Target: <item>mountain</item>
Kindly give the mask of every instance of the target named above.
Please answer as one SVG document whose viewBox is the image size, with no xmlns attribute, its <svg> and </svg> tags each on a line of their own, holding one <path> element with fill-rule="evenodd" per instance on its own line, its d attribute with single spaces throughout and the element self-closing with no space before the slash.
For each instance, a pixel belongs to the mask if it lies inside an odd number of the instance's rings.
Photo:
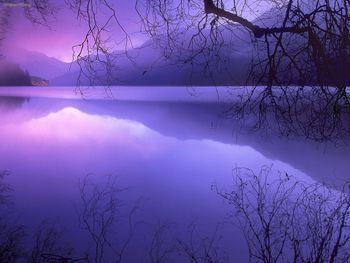
<svg viewBox="0 0 350 263">
<path fill-rule="evenodd" d="M 172 50 L 166 46 L 166 39 L 149 40 L 140 47 L 131 49 L 126 52 L 114 52 L 108 55 L 108 59 L 113 61 L 112 66 L 106 68 L 104 63 L 97 61 L 90 64 L 91 68 L 82 66 L 80 69 L 76 61 L 72 65 L 73 70 L 50 80 L 51 85 L 57 86 L 76 85 L 81 68 L 80 80 L 80 85 L 150 85 L 162 85 L 169 86 L 180 85 L 184 86 L 191 85 L 209 86 L 216 85 L 244 85 L 249 71 L 251 60 L 251 46 L 247 45 L 247 33 L 237 27 L 236 34 L 240 36 L 240 40 L 233 43 L 231 32 L 226 32 L 226 36 L 223 36 L 231 41 L 225 41 L 225 45 L 220 46 L 217 53 L 208 58 L 205 53 L 199 55 L 190 60 L 188 59 L 189 51 L 187 47 L 189 43 L 189 38 L 184 37 L 183 47 L 177 47 Z M 162 49 L 158 46 L 160 42 L 165 44 Z M 167 53 L 173 51 L 173 55 Z M 106 59 L 102 56 L 102 60 Z"/>
<path fill-rule="evenodd" d="M 108 59 L 113 61 L 112 66 L 106 68 L 105 63 L 100 61 L 93 62 L 88 65 L 84 64 L 83 59 L 70 63 L 66 63 L 39 53 L 21 50 L 7 56 L 10 60 L 20 65 L 22 69 L 28 70 L 30 75 L 39 77 L 48 80 L 50 86 L 72 86 L 77 84 L 84 85 L 145 85 L 152 86 L 156 85 L 169 86 L 188 86 L 197 85 L 201 86 L 224 85 L 240 85 L 251 84 L 246 82 L 249 73 L 252 60 L 253 46 L 248 32 L 238 25 L 231 25 L 220 30 L 221 43 L 216 46 L 217 50 L 213 52 L 210 40 L 204 51 L 198 52 L 202 48 L 201 43 L 196 46 L 190 45 L 191 38 L 195 33 L 195 29 L 184 31 L 177 41 L 177 47 L 169 47 L 167 36 L 149 40 L 140 47 L 131 49 L 126 52 L 114 52 L 108 55 Z M 273 23 L 261 17 L 260 23 Z M 196 52 L 197 56 L 187 59 Z M 101 56 L 102 60 L 106 61 L 106 57 Z M 265 17 L 272 17 L 268 13 Z"/>
<path fill-rule="evenodd" d="M 27 70 L 31 76 L 37 76 L 41 78 L 49 80 L 57 77 L 67 73 L 70 67 L 70 63 L 66 63 L 55 58 L 49 57 L 41 53 L 24 50 L 16 50 L 18 51 L 6 54 L 6 59 L 11 62 L 19 65 L 23 70 Z"/>
<path fill-rule="evenodd" d="M 87 69 L 78 65 L 82 60 L 71 63 L 66 63 L 54 58 L 51 58 L 41 53 L 22 50 L 7 55 L 7 59 L 19 65 L 23 70 L 27 70 L 31 76 L 36 76 L 47 81 L 52 86 L 69 86 L 76 85 L 78 80 L 80 85 L 183 85 L 230 85 L 234 84 L 239 85 L 245 84 L 251 60 L 251 46 L 246 44 L 249 39 L 249 35 L 240 28 L 233 26 L 237 38 L 232 39 L 232 31 L 228 30 L 221 32 L 225 40 L 225 45 L 221 46 L 217 54 L 209 58 L 204 54 L 198 56 L 192 60 L 187 60 L 189 50 L 188 48 L 190 39 L 194 32 L 187 30 L 182 37 L 183 41 L 181 49 L 173 49 L 173 54 L 168 54 L 172 49 L 166 46 L 167 37 L 149 40 L 140 47 L 131 49 L 126 52 L 114 52 L 109 54 L 109 58 L 113 60 L 113 66 L 110 68 L 106 68 L 104 63 L 98 62 L 92 63 L 93 71 Z M 159 43 L 164 47 L 159 49 Z"/>
<path fill-rule="evenodd" d="M 34 81 L 38 84 L 44 85 L 48 83 L 52 86 L 73 86 L 77 84 L 84 85 L 112 85 L 185 86 L 200 85 L 198 86 L 261 84 L 267 83 L 267 78 L 258 78 L 267 75 L 264 66 L 258 66 L 251 72 L 252 63 L 257 65 L 267 57 L 266 46 L 259 46 L 258 51 L 254 49 L 259 45 L 253 44 L 249 32 L 240 25 L 232 24 L 228 25 L 221 25 L 218 31 L 219 44 L 214 47 L 211 43 L 212 39 L 208 36 L 213 37 L 207 29 L 202 31 L 203 35 L 208 35 L 205 42 L 201 33 L 194 42 L 192 36 L 196 33 L 195 29 L 180 32 L 176 41 L 176 46 L 169 46 L 168 38 L 164 36 L 149 40 L 140 47 L 131 49 L 126 52 L 113 52 L 105 56 L 100 56 L 100 62 L 92 56 L 88 61 L 95 60 L 87 65 L 83 63 L 86 58 L 70 63 L 66 63 L 39 53 L 22 50 L 7 55 L 8 59 L 19 65 L 23 70 L 27 70 L 31 76 L 37 76 L 45 81 Z M 324 73 L 320 79 L 315 79 L 316 74 L 314 65 L 310 63 L 302 67 L 304 73 L 301 77 L 297 69 L 290 69 L 288 59 L 283 58 L 276 72 L 280 84 L 293 84 L 310 85 L 322 81 L 329 84 L 334 84 L 345 82 L 350 83 L 350 74 L 344 80 L 344 65 L 350 65 L 350 56 L 343 63 L 344 58 L 334 59 L 325 66 Z M 270 27 L 279 26 L 283 20 L 285 10 L 276 8 L 267 11 L 252 22 L 262 27 Z M 293 37 L 287 46 L 292 54 L 299 51 L 298 46 L 308 45 L 308 39 L 304 37 Z M 308 59 L 307 54 L 296 57 L 299 64 Z M 249 82 L 247 80 L 250 73 L 256 77 Z M 113 62 L 106 67 L 107 58 Z M 276 40 L 270 38 L 271 47 Z M 208 44 L 203 48 L 202 43 Z"/>
</svg>

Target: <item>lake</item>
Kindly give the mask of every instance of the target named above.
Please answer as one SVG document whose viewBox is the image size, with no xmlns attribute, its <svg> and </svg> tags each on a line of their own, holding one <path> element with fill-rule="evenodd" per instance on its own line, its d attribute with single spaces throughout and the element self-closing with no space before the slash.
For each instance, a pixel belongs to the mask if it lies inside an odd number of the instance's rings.
<svg viewBox="0 0 350 263">
<path fill-rule="evenodd" d="M 222 262 L 249 262 L 248 249 L 244 235 L 236 222 L 233 206 L 219 194 L 222 188 L 228 191 L 235 187 L 235 172 L 239 168 L 249 168 L 255 175 L 267 170 L 271 181 L 282 175 L 292 176 L 305 184 L 324 183 L 336 188 L 350 180 L 350 149 L 346 138 L 333 142 L 309 139 L 302 136 L 284 136 L 271 127 L 281 127 L 282 123 L 271 120 L 269 128 L 263 125 L 251 130 L 253 118 L 246 116 L 247 124 L 226 112 L 239 103 L 238 96 L 242 91 L 238 88 L 218 87 L 140 87 L 82 88 L 78 90 L 73 87 L 42 88 L 24 87 L 2 87 L 0 91 L 0 171 L 7 171 L 4 180 L 12 189 L 10 210 L 16 224 L 23 225 L 27 231 L 22 243 L 24 247 L 33 247 L 40 231 L 43 236 L 54 225 L 58 235 L 51 235 L 54 245 L 40 248 L 41 256 L 83 258 L 88 254 L 97 262 L 128 262 L 185 262 L 195 255 L 203 259 L 206 254 L 216 255 Z M 73 254 L 66 246 L 74 248 Z"/>
</svg>

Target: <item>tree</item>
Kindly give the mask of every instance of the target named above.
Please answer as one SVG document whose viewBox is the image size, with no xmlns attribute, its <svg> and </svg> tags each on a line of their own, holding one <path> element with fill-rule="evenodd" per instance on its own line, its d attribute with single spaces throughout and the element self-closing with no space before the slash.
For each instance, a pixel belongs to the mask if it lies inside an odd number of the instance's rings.
<svg viewBox="0 0 350 263">
<path fill-rule="evenodd" d="M 232 0 L 136 0 L 136 9 L 142 22 L 143 29 L 164 48 L 165 56 L 172 59 L 178 58 L 184 63 L 203 63 L 208 71 L 212 70 L 217 63 L 222 64 L 227 60 L 225 53 L 234 51 L 237 43 L 245 31 L 250 37 L 250 43 L 254 48 L 252 59 L 252 69 L 249 75 L 250 83 L 272 85 L 312 85 L 323 86 L 334 85 L 343 90 L 350 81 L 348 71 L 350 64 L 349 50 L 350 46 L 349 23 L 349 2 L 341 0 L 315 0 L 306 2 L 298 0 L 264 0 L 256 2 Z M 106 74 L 112 73 L 115 58 L 109 55 L 112 50 L 111 37 L 108 33 L 110 27 L 119 28 L 124 35 L 124 42 L 125 51 L 132 46 L 131 38 L 118 17 L 118 4 L 107 0 L 67 0 L 62 7 L 48 0 L 26 0 L 23 5 L 24 14 L 31 22 L 49 26 L 50 18 L 58 8 L 67 8 L 74 11 L 78 19 L 85 21 L 88 29 L 80 44 L 73 47 L 74 55 L 82 69 L 81 75 L 90 75 L 95 72 L 94 62 L 102 63 L 106 69 Z"/>
<path fill-rule="evenodd" d="M 224 61 L 220 51 L 224 45 L 233 48 L 239 39 L 235 37 L 242 29 L 250 34 L 252 43 L 256 47 L 253 56 L 253 68 L 250 75 L 257 84 L 278 85 L 308 85 L 312 84 L 320 86 L 334 85 L 344 89 L 349 82 L 349 38 L 349 19 L 348 10 L 350 5 L 348 1 L 332 0 L 310 1 L 306 2 L 295 0 L 262 1 L 250 3 L 250 1 L 196 0 L 187 1 L 181 0 L 164 1 L 160 0 L 138 0 L 138 10 L 146 31 L 154 38 L 166 34 L 165 46 L 175 53 L 188 48 L 192 52 L 183 52 L 185 55 L 184 60 L 194 61 L 199 56 L 206 56 L 205 62 L 210 64 L 215 56 Z M 184 41 L 180 34 L 190 29 L 192 36 L 189 42 Z M 255 10 L 262 6 L 268 11 L 262 14 Z"/>
<path fill-rule="evenodd" d="M 235 184 L 233 189 L 229 191 L 218 190 L 218 194 L 234 207 L 241 228 L 245 236 L 249 251 L 251 262 L 348 262 L 350 258 L 349 246 L 350 242 L 350 197 L 345 188 L 335 190 L 319 183 L 305 183 L 286 173 L 274 173 L 270 167 L 265 167 L 257 174 L 246 168 L 236 168 L 233 172 Z"/>
<path fill-rule="evenodd" d="M 231 55 L 244 47 L 244 52 L 251 55 L 251 66 L 246 75 L 246 83 L 255 87 L 239 95 L 240 103 L 231 105 L 225 112 L 225 117 L 230 116 L 244 121 L 248 115 L 256 117 L 252 129 L 261 128 L 277 130 L 279 135 L 288 137 L 295 136 L 302 136 L 315 141 L 325 141 L 337 139 L 349 134 L 350 126 L 349 120 L 350 104 L 347 88 L 350 82 L 350 66 L 349 1 L 341 0 L 315 0 L 311 1 L 291 0 L 262 0 L 257 2 L 232 0 L 135 0 L 143 31 L 147 33 L 163 52 L 163 57 L 171 63 L 190 65 L 192 70 L 208 75 L 214 82 L 224 72 L 232 73 L 236 60 Z M 109 83 L 118 78 L 117 73 L 116 62 L 120 56 L 127 56 L 133 63 L 133 58 L 128 55 L 128 50 L 132 45 L 132 40 L 118 16 L 119 9 L 115 2 L 106 0 L 66 0 L 60 7 L 47 0 L 27 0 L 23 7 L 24 13 L 31 22 L 50 26 L 50 18 L 57 8 L 67 8 L 75 12 L 77 18 L 83 20 L 88 28 L 82 41 L 73 47 L 75 58 L 80 67 L 79 79 L 84 77 L 90 80 L 90 85 L 101 83 L 100 78 L 104 78 L 104 83 Z M 119 28 L 123 34 L 124 53 L 113 53 L 113 37 L 109 33 L 110 27 Z M 78 89 L 83 96 L 83 90 Z"/>
<path fill-rule="evenodd" d="M 0 60 L 0 86 L 32 86 L 31 79 L 28 72 L 27 71 L 23 71 L 18 65 L 8 62 L 5 60 L 1 60 L 1 57 Z"/>
<path fill-rule="evenodd" d="M 262 131 L 272 137 L 277 136 L 289 139 L 305 139 L 320 143 L 331 142 L 335 144 L 339 143 L 343 143 L 349 138 L 350 130 L 350 106 L 349 93 L 344 89 L 338 89 L 334 87 L 284 87 L 251 87 L 233 88 L 233 95 L 236 99 L 225 108 L 221 115 L 225 118 L 236 120 L 240 125 L 250 132 Z"/>
<path fill-rule="evenodd" d="M 134 215 L 138 208 L 136 205 L 124 216 L 121 211 L 124 204 L 118 195 L 125 190 L 117 188 L 116 178 L 111 176 L 107 176 L 106 181 L 100 184 L 95 183 L 90 176 L 87 176 L 79 182 L 79 191 L 81 202 L 78 212 L 80 227 L 87 232 L 92 243 L 91 250 L 86 253 L 91 257 L 90 261 L 98 263 L 103 262 L 112 257 L 115 262 L 122 262 L 126 250 L 134 234 L 136 225 L 134 221 Z M 126 222 L 122 230 L 117 231 L 118 223 L 121 225 L 121 218 Z"/>
<path fill-rule="evenodd" d="M 5 178 L 11 174 L 10 172 L 5 170 L 6 171 L 0 171 L 0 262 L 15 262 L 23 257 L 24 251 L 22 246 L 22 242 L 25 234 L 23 226 L 18 224 L 11 216 L 11 195 L 12 189 L 10 185 L 6 183 Z"/>
</svg>

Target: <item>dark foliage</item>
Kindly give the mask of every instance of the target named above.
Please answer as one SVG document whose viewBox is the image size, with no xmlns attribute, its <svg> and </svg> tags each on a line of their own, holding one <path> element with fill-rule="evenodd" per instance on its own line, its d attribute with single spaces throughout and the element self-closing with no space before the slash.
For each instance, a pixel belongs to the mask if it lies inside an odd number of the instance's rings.
<svg viewBox="0 0 350 263">
<path fill-rule="evenodd" d="M 31 86 L 31 80 L 28 72 L 22 70 L 19 66 L 2 60 L 1 62 L 0 60 L 0 86 Z"/>
</svg>

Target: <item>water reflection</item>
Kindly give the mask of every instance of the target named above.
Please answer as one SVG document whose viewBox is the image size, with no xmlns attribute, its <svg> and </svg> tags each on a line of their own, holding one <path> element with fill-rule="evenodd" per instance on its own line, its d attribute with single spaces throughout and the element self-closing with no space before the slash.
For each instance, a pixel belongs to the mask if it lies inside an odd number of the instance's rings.
<svg viewBox="0 0 350 263">
<path fill-rule="evenodd" d="M 319 183 L 309 184 L 301 181 L 286 173 L 278 173 L 278 179 L 271 175 L 274 171 L 265 166 L 258 175 L 248 168 L 238 168 L 234 170 L 236 187 L 227 191 L 218 190 L 219 195 L 235 208 L 236 214 L 234 220 L 238 221 L 247 241 L 251 261 L 256 262 L 348 262 L 350 258 L 349 248 L 350 244 L 349 236 L 350 232 L 349 224 L 350 220 L 350 198 L 347 189 L 341 189 L 347 191 L 336 191 Z"/>
<path fill-rule="evenodd" d="M 25 97 L 20 97 L 4 96 L 0 96 L 0 110 L 3 111 L 9 111 L 14 109 L 19 108 L 26 102 L 29 102 L 30 99 Z"/>
<path fill-rule="evenodd" d="M 232 170 L 236 167 L 248 167 L 257 174 L 264 165 L 272 166 L 274 170 L 293 175 L 299 180 L 311 184 L 316 179 L 327 179 L 331 183 L 346 176 L 349 166 L 345 160 L 349 153 L 347 148 L 326 148 L 326 154 L 311 142 L 297 141 L 286 141 L 276 138 L 272 141 L 255 134 L 241 132 L 240 127 L 220 117 L 225 105 L 212 102 L 199 103 L 179 102 L 144 102 L 47 99 L 32 98 L 28 103 L 23 104 L 17 113 L 5 113 L 12 122 L 2 122 L 0 132 L 1 143 L 0 152 L 0 168 L 13 171 L 6 181 L 14 188 L 13 201 L 16 205 L 16 212 L 22 217 L 19 223 L 34 229 L 45 220 L 59 221 L 64 230 L 64 240 L 69 240 L 77 252 L 75 256 L 84 258 L 86 248 L 94 255 L 102 253 L 99 246 L 98 252 L 91 252 L 104 221 L 100 221 L 91 238 L 91 232 L 86 230 L 90 224 L 82 223 L 81 199 L 94 200 L 94 193 L 101 197 L 95 202 L 84 204 L 90 206 L 97 205 L 89 211 L 103 210 L 108 200 L 117 205 L 115 214 L 120 223 L 112 232 L 118 239 L 112 250 L 103 253 L 107 258 L 118 255 L 132 232 L 132 238 L 123 254 L 123 260 L 139 262 L 145 253 L 150 257 L 143 261 L 149 262 L 174 249 L 174 243 L 167 240 L 175 240 L 176 251 L 182 251 L 180 256 L 171 256 L 171 260 L 181 262 L 191 254 L 206 261 L 216 256 L 226 263 L 226 258 L 240 262 L 246 262 L 248 253 L 239 230 L 223 222 L 229 219 L 227 206 L 210 186 L 232 186 Z M 81 184 L 87 174 L 91 179 L 88 192 L 82 191 Z M 114 191 L 106 178 L 116 178 L 116 187 L 127 191 Z M 48 253 L 69 257 L 70 251 L 62 249 Z M 95 217 L 95 213 L 86 213 L 87 221 Z M 135 206 L 137 211 L 132 214 L 131 229 L 129 216 Z M 219 248 L 227 251 L 217 254 Z M 39 254 L 47 253 L 39 248 Z M 53 225 L 48 224 L 44 232 Z"/>
<path fill-rule="evenodd" d="M 350 107 L 349 92 L 347 87 L 340 88 L 311 86 L 307 87 L 279 87 L 246 87 L 234 92 L 235 97 L 239 97 L 239 101 L 230 105 L 225 112 L 226 116 L 232 118 L 239 119 L 252 130 L 259 130 L 277 136 L 281 136 L 285 138 L 295 138 L 320 142 L 329 142 L 342 144 L 349 140 L 350 128 Z"/>
<path fill-rule="evenodd" d="M 207 139 L 228 144 L 249 146 L 261 153 L 269 159 L 274 160 L 280 160 L 293 166 L 319 181 L 331 182 L 333 184 L 341 184 L 350 179 L 348 175 L 349 165 L 346 158 L 350 153 L 346 143 L 342 144 L 336 144 L 328 143 L 322 144 L 301 138 L 292 140 L 287 140 L 283 137 L 272 134 L 270 137 L 263 132 L 250 132 L 242 126 L 241 121 L 223 118 L 223 114 L 228 104 L 211 102 L 203 103 L 173 102 L 146 102 L 138 101 L 137 103 L 125 101 L 95 101 L 91 100 L 86 102 L 67 100 L 51 100 L 33 99 L 36 107 L 26 106 L 21 118 L 29 111 L 31 116 L 41 117 L 53 112 L 57 112 L 67 107 L 73 107 L 88 114 L 95 114 L 136 121 L 166 136 L 182 140 L 200 140 Z"/>
</svg>

